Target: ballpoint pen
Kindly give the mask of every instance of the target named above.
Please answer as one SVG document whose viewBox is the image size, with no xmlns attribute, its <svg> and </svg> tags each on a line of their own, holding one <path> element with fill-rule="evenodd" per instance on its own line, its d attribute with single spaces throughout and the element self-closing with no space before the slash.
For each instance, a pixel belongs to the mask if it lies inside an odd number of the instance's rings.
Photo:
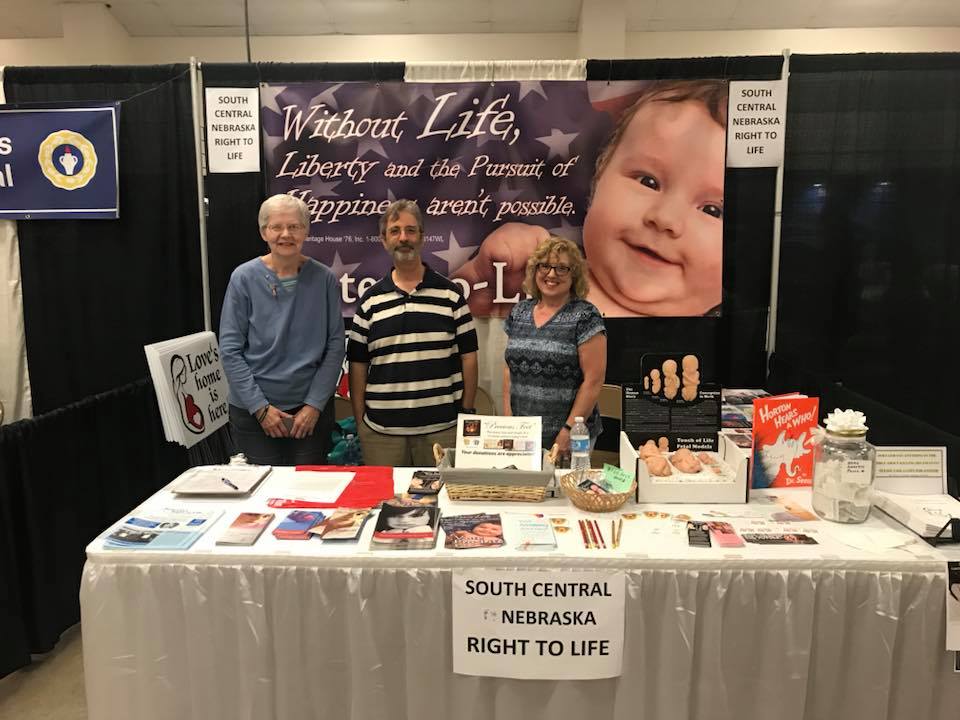
<svg viewBox="0 0 960 720">
<path fill-rule="evenodd" d="M 235 490 L 239 490 L 239 487 L 233 483 L 233 482 L 228 479 L 224 477 L 221 477 L 221 481 L 225 484 L 231 488 Z"/>
</svg>

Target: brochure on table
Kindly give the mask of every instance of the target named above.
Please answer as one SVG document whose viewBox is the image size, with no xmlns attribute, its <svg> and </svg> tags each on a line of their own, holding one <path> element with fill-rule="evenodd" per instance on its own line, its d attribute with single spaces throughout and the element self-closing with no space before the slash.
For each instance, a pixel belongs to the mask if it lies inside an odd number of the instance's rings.
<svg viewBox="0 0 960 720">
<path fill-rule="evenodd" d="M 946 447 L 914 447 L 886 446 L 877 448 L 874 479 L 875 483 L 874 504 L 889 515 L 922 537 L 931 538 L 952 518 L 960 518 L 960 501 L 948 495 L 946 457 Z"/>
<path fill-rule="evenodd" d="M 541 417 L 503 417 L 459 414 L 457 422 L 456 453 L 456 469 L 474 468 L 481 469 L 511 469 L 529 471 L 540 471 L 542 464 L 541 439 Z"/>
<path fill-rule="evenodd" d="M 670 451 L 684 446 L 693 451 L 717 451 L 720 422 L 721 388 L 715 384 L 702 382 L 700 360 L 695 354 L 673 353 L 646 353 L 640 359 L 642 378 L 638 383 L 622 385 L 622 430 L 626 432 L 635 447 L 640 447 L 649 439 L 657 441 L 662 437 L 666 438 Z"/>
</svg>

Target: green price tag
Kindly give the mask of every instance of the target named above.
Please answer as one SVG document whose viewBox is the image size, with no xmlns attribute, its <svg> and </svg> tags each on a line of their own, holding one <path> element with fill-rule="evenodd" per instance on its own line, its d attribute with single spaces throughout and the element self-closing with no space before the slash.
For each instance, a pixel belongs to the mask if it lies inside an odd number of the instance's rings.
<svg viewBox="0 0 960 720">
<path fill-rule="evenodd" d="M 631 474 L 617 466 L 605 463 L 603 467 L 604 483 L 611 493 L 620 493 L 627 492 L 631 487 L 633 480 Z"/>
</svg>

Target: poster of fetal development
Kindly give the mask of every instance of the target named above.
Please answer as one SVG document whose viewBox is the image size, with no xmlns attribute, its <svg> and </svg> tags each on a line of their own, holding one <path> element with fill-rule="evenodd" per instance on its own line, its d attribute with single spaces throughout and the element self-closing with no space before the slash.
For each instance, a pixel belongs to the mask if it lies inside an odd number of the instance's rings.
<svg viewBox="0 0 960 720">
<path fill-rule="evenodd" d="M 331 268 L 340 281 L 344 313 L 352 316 L 358 296 L 390 270 L 391 260 L 379 240 L 378 220 L 393 199 L 416 200 L 424 219 L 422 258 L 430 267 L 458 283 L 476 317 L 504 317 L 522 297 L 527 260 L 540 241 L 552 235 L 568 238 L 582 248 L 587 260 L 588 298 L 608 317 L 718 315 L 722 296 L 722 254 L 727 82 L 726 81 L 509 81 L 462 83 L 308 83 L 260 86 L 267 193 L 292 193 L 307 202 L 311 223 L 303 251 Z M 567 265 L 571 258 L 561 257 L 550 262 Z"/>
</svg>

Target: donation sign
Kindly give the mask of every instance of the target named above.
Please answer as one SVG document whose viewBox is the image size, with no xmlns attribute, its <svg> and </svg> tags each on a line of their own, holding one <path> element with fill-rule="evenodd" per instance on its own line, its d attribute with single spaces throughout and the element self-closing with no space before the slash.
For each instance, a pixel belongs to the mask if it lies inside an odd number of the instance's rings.
<svg viewBox="0 0 960 720">
<path fill-rule="evenodd" d="M 590 263 L 591 300 L 608 316 L 703 315 L 719 306 L 722 295 L 722 217 L 724 176 L 726 81 L 682 81 L 671 84 L 671 96 L 690 95 L 679 118 L 676 103 L 648 101 L 657 85 L 648 81 L 612 82 L 562 81 L 502 81 L 467 83 L 309 83 L 261 86 L 261 106 L 267 194 L 289 193 L 305 200 L 310 212 L 310 230 L 303 251 L 331 268 L 339 281 L 344 312 L 352 316 L 358 296 L 389 270 L 392 261 L 379 242 L 378 219 L 393 199 L 414 199 L 424 215 L 423 261 L 459 285 L 475 317 L 505 316 L 521 297 L 526 260 L 538 242 L 553 233 L 581 245 Z M 640 237 L 642 225 L 634 221 L 662 200 L 686 213 L 677 223 L 661 216 L 659 237 Z M 670 195 L 677 186 L 698 187 L 682 204 Z M 697 252 L 680 252 L 678 239 L 689 239 Z M 671 172 L 688 176 L 683 184 L 670 181 Z M 720 112 L 702 113 L 707 98 Z"/>
<path fill-rule="evenodd" d="M 509 571 L 474 569 L 453 570 L 452 612 L 453 671 L 460 674 L 525 679 L 597 679 L 620 676 L 622 668 L 624 621 L 625 572 L 621 571 Z"/>
</svg>

